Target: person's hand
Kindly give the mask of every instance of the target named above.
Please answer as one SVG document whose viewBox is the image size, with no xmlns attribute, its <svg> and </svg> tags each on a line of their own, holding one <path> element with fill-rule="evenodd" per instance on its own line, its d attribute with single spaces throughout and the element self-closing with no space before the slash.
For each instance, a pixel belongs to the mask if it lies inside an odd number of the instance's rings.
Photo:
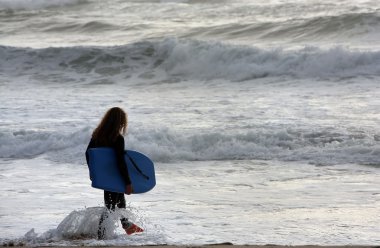
<svg viewBox="0 0 380 248">
<path fill-rule="evenodd" d="M 133 190 L 132 184 L 128 184 L 127 186 L 126 184 L 125 194 L 129 195 L 132 194 Z"/>
</svg>

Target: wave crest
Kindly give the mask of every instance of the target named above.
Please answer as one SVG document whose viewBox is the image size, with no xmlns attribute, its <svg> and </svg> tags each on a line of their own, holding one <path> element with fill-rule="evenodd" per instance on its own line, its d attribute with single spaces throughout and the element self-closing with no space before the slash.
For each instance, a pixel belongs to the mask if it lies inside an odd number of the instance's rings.
<svg viewBox="0 0 380 248">
<path fill-rule="evenodd" d="M 246 46 L 229 45 L 221 43 L 188 40 L 167 39 L 159 42 L 141 42 L 128 45 L 111 47 L 71 47 L 36 49 L 26 48 L 0 47 L 0 55 L 1 73 L 15 77 L 25 75 L 44 76 L 48 78 L 51 75 L 91 73 L 109 78 L 114 77 L 128 78 L 132 76 L 143 78 L 148 73 L 151 80 L 159 80 L 163 77 L 170 78 L 206 80 L 221 79 L 236 81 L 243 81 L 266 77 L 327 78 L 340 78 L 364 76 L 380 76 L 380 51 L 355 51 L 340 47 L 325 49 L 314 47 L 306 47 L 295 50 L 285 50 L 281 48 L 268 49 Z"/>
<path fill-rule="evenodd" d="M 293 129 L 281 129 L 275 130 L 262 128 L 236 133 L 228 133 L 215 131 L 206 133 L 179 133 L 168 129 L 150 130 L 141 128 L 128 135 L 126 139 L 127 148 L 140 151 L 147 154 L 156 162 L 165 162 L 202 160 L 232 160 L 249 159 L 295 161 L 306 161 L 317 164 L 330 164 L 349 163 L 379 165 L 378 157 L 380 153 L 380 142 L 379 135 L 353 131 L 325 130 L 313 131 Z M 18 159 L 42 155 L 57 162 L 85 164 L 84 153 L 90 138 L 90 132 L 89 127 L 72 133 L 68 133 L 25 131 L 0 134 L 0 157 Z"/>
<path fill-rule="evenodd" d="M 208 80 L 217 78 L 238 81 L 243 81 L 257 78 L 268 77 L 285 76 L 306 78 L 311 77 L 315 78 L 340 77 L 354 77 L 362 75 L 380 75 L 380 52 L 360 51 L 352 51 L 341 47 L 337 47 L 325 50 L 314 47 L 307 47 L 297 50 L 288 51 L 280 48 L 272 49 L 262 49 L 254 47 L 225 45 L 221 43 L 211 43 L 192 41 L 190 42 L 176 42 L 171 46 L 164 45 L 165 48 L 158 49 L 162 53 L 167 54 L 163 64 L 166 71 L 172 75 L 201 78 Z"/>
</svg>

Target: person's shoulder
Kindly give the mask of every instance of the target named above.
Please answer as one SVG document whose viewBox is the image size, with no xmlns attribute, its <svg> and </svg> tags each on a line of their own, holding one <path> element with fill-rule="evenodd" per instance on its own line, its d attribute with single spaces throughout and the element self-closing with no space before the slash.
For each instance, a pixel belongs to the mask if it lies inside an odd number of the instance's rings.
<svg viewBox="0 0 380 248">
<path fill-rule="evenodd" d="M 116 139 L 116 143 L 124 143 L 124 137 L 122 135 L 118 135 Z"/>
<path fill-rule="evenodd" d="M 124 137 L 121 135 L 117 136 L 117 137 L 112 146 L 117 149 L 123 149 L 124 151 L 124 144 L 125 146 Z"/>
<path fill-rule="evenodd" d="M 96 146 L 96 143 L 94 139 L 92 137 L 88 145 L 88 148 L 92 148 Z"/>
</svg>

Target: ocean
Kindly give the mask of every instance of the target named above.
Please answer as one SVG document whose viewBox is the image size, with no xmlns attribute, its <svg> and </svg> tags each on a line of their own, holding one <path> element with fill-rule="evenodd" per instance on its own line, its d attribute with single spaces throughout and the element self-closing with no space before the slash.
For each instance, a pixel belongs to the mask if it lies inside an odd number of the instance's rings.
<svg viewBox="0 0 380 248">
<path fill-rule="evenodd" d="M 55 245 L 150 245 L 159 244 L 192 245 L 226 243 L 240 244 L 319 245 L 372 245 L 380 243 L 380 136 L 380 1 L 371 0 L 256 0 L 0 0 L 0 244 Z M 142 235 L 126 236 L 117 221 L 110 220 L 107 240 L 96 240 L 96 228 L 103 205 L 103 191 L 91 187 L 84 153 L 92 133 L 105 112 L 112 106 L 120 106 L 128 112 L 128 130 L 125 148 L 140 151 L 155 161 L 157 186 L 147 194 L 127 196 L 128 208 L 121 212 L 146 230 Z"/>
</svg>

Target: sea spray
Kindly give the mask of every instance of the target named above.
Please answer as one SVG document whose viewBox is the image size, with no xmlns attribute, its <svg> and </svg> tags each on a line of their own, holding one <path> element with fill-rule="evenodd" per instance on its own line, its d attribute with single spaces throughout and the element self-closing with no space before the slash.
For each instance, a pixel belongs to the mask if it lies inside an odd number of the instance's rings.
<svg viewBox="0 0 380 248">
<path fill-rule="evenodd" d="M 118 219 L 118 214 L 114 214 L 108 211 L 102 207 L 94 207 L 90 208 L 87 208 L 83 210 L 79 210 L 71 212 L 58 226 L 56 230 L 56 236 L 63 239 L 97 239 L 100 217 L 104 213 L 107 218 L 104 219 L 103 224 L 105 227 L 105 231 L 104 235 L 106 239 L 111 239 L 115 237 L 116 223 Z"/>
<path fill-rule="evenodd" d="M 2 245 L 19 244 L 23 245 L 46 244 L 53 242 L 64 245 L 68 242 L 77 241 L 81 240 L 89 244 L 99 244 L 103 241 L 96 241 L 98 238 L 98 231 L 100 218 L 103 214 L 105 217 L 103 223 L 105 229 L 104 238 L 108 242 L 123 242 L 125 234 L 123 229 L 121 228 L 120 219 L 125 218 L 134 223 L 136 223 L 144 229 L 144 233 L 140 235 L 147 237 L 146 233 L 149 232 L 148 238 L 157 238 L 164 239 L 162 232 L 160 232 L 160 227 L 156 224 L 154 225 L 155 229 L 150 230 L 151 228 L 147 221 L 137 209 L 128 205 L 127 209 L 117 209 L 114 211 L 110 211 L 103 207 L 90 207 L 73 211 L 64 218 L 57 227 L 56 229 L 52 229 L 40 234 L 35 232 L 34 228 L 30 229 L 24 236 L 24 237 L 12 240 L 4 240 Z M 130 237 L 131 241 L 136 240 Z"/>
</svg>

